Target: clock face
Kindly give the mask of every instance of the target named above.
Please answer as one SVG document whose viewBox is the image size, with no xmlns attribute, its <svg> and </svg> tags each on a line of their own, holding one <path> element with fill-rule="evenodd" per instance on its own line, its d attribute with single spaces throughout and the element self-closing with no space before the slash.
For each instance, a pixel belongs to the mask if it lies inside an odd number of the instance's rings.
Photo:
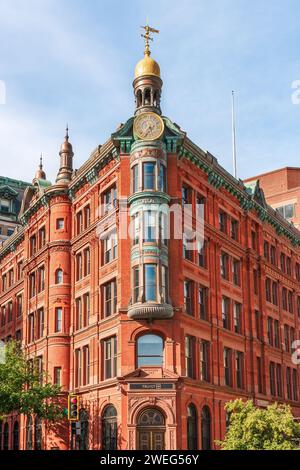
<svg viewBox="0 0 300 470">
<path fill-rule="evenodd" d="M 151 112 L 146 112 L 139 115 L 135 118 L 134 125 L 134 132 L 137 136 L 139 138 L 143 140 L 155 140 L 160 138 L 163 133 L 164 129 L 164 124 L 162 118 L 156 114 Z"/>
</svg>

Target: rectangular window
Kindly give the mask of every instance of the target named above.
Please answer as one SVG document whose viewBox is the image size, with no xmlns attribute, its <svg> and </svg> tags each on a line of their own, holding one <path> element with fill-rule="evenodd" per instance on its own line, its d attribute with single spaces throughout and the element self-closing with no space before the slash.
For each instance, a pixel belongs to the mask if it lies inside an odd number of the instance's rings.
<svg viewBox="0 0 300 470">
<path fill-rule="evenodd" d="M 17 309 L 17 317 L 18 317 L 22 316 L 23 312 L 23 295 L 21 294 L 16 297 Z"/>
<path fill-rule="evenodd" d="M 161 292 L 162 302 L 168 303 L 168 269 L 166 266 L 162 265 L 162 284 L 162 288 Z"/>
<path fill-rule="evenodd" d="M 83 251 L 84 263 L 84 276 L 86 276 L 90 274 L 90 250 L 91 249 L 87 248 Z"/>
<path fill-rule="evenodd" d="M 33 256 L 36 252 L 36 235 L 32 235 L 34 236 L 31 236 L 29 240 L 30 248 L 30 256 Z"/>
<path fill-rule="evenodd" d="M 228 270 L 229 264 L 229 255 L 223 252 L 221 254 L 220 263 L 221 271 L 221 275 L 223 279 L 228 280 L 229 278 L 229 268 Z"/>
<path fill-rule="evenodd" d="M 89 348 L 88 346 L 84 346 L 83 349 L 83 385 L 85 385 L 89 384 L 90 380 L 90 359 Z"/>
<path fill-rule="evenodd" d="M 82 211 L 79 211 L 76 215 L 76 234 L 79 235 L 83 230 L 83 216 Z"/>
<path fill-rule="evenodd" d="M 192 290 L 193 292 L 193 286 L 192 281 L 188 280 L 185 280 L 184 283 L 184 306 L 185 312 L 189 315 L 193 315 L 193 300 L 192 302 L 193 295 Z"/>
<path fill-rule="evenodd" d="M 103 193 L 102 197 L 103 211 L 103 215 L 104 215 L 117 208 L 117 190 L 115 185 L 108 190 Z"/>
<path fill-rule="evenodd" d="M 284 253 L 281 253 L 280 256 L 280 264 L 281 270 L 284 274 L 286 271 L 286 258 Z"/>
<path fill-rule="evenodd" d="M 85 206 L 83 210 L 84 216 L 84 229 L 88 228 L 90 225 L 90 205 L 86 205 L 88 206 Z"/>
<path fill-rule="evenodd" d="M 264 241 L 264 256 L 267 261 L 269 261 L 270 257 L 269 254 L 270 256 L 270 252 L 269 243 L 266 241 Z"/>
<path fill-rule="evenodd" d="M 133 297 L 134 303 L 138 302 L 139 300 L 140 284 L 139 267 L 134 267 L 133 270 Z"/>
<path fill-rule="evenodd" d="M 62 330 L 62 307 L 61 309 L 60 307 L 55 309 L 55 332 L 61 332 Z"/>
<path fill-rule="evenodd" d="M 277 392 L 277 396 L 281 397 L 283 396 L 282 383 L 282 369 L 280 364 L 276 364 L 276 374 Z"/>
<path fill-rule="evenodd" d="M 31 343 L 34 341 L 35 337 L 34 330 L 35 330 L 34 319 L 34 314 L 30 314 L 28 317 L 28 342 Z"/>
<path fill-rule="evenodd" d="M 227 215 L 224 211 L 220 210 L 219 213 L 219 225 L 220 231 L 226 234 L 227 232 Z"/>
<path fill-rule="evenodd" d="M 143 189 L 146 190 L 155 190 L 156 188 L 155 179 L 156 165 L 155 163 L 147 162 L 148 163 L 143 163 Z"/>
<path fill-rule="evenodd" d="M 45 269 L 43 265 L 42 267 L 38 268 L 38 293 L 44 291 L 45 287 Z"/>
<path fill-rule="evenodd" d="M 75 302 L 76 308 L 76 329 L 78 330 L 82 328 L 83 327 L 82 310 L 82 302 L 81 298 L 77 298 Z"/>
<path fill-rule="evenodd" d="M 288 309 L 289 313 L 293 313 L 293 295 L 292 291 L 288 291 Z"/>
<path fill-rule="evenodd" d="M 223 296 L 222 299 L 222 316 L 223 328 L 230 330 L 231 326 L 230 317 L 230 299 L 226 297 Z"/>
<path fill-rule="evenodd" d="M 43 337 L 44 335 L 44 309 L 42 308 L 37 311 L 37 339 L 39 339 Z"/>
<path fill-rule="evenodd" d="M 210 382 L 210 357 L 209 359 L 210 353 L 210 344 L 208 341 L 202 340 L 200 344 L 200 352 L 201 370 L 200 368 L 201 376 L 201 380 L 208 382 Z"/>
<path fill-rule="evenodd" d="M 117 339 L 115 336 L 110 338 L 103 341 L 104 361 L 104 380 L 107 379 L 111 378 L 116 377 L 117 373 Z"/>
<path fill-rule="evenodd" d="M 74 379 L 75 384 L 75 388 L 77 388 L 81 386 L 81 351 L 80 349 L 76 349 L 75 352 L 75 368 L 74 366 L 75 372 L 74 376 L 75 375 Z"/>
<path fill-rule="evenodd" d="M 115 231 L 110 234 L 107 237 L 103 242 L 104 254 L 104 264 L 108 263 L 112 261 L 117 258 L 117 235 Z"/>
<path fill-rule="evenodd" d="M 276 307 L 278 304 L 278 287 L 277 282 L 273 282 L 272 285 L 272 302 Z"/>
<path fill-rule="evenodd" d="M 287 290 L 286 288 L 282 288 L 282 306 L 283 310 L 286 310 L 287 312 Z"/>
<path fill-rule="evenodd" d="M 290 342 L 289 327 L 288 325 L 284 325 L 284 334 L 285 350 L 288 352 L 290 352 Z"/>
<path fill-rule="evenodd" d="M 21 280 L 23 277 L 23 261 L 21 261 L 17 263 L 17 281 Z"/>
<path fill-rule="evenodd" d="M 103 295 L 103 299 L 104 317 L 108 317 L 116 313 L 117 311 L 117 284 L 115 279 L 103 285 L 102 291 Z"/>
<path fill-rule="evenodd" d="M 148 211 L 148 210 L 143 212 L 143 216 L 144 220 L 143 219 L 144 230 L 144 234 L 143 236 L 144 242 L 155 242 L 157 238 L 157 213 L 153 211 Z"/>
<path fill-rule="evenodd" d="M 185 205 L 190 203 L 191 195 L 191 190 L 187 186 L 183 186 L 182 189 L 182 205 Z"/>
<path fill-rule="evenodd" d="M 202 242 L 204 243 L 198 242 L 198 265 L 203 268 L 205 268 L 207 267 L 206 256 L 207 243 L 206 241 Z"/>
<path fill-rule="evenodd" d="M 138 191 L 139 189 L 139 168 L 138 164 L 137 164 L 132 167 L 132 192 L 134 193 Z"/>
<path fill-rule="evenodd" d="M 132 233 L 133 239 L 133 245 L 137 245 L 139 244 L 140 236 L 140 217 L 141 217 L 139 213 L 135 213 L 132 218 L 133 230 L 133 235 Z"/>
<path fill-rule="evenodd" d="M 156 301 L 157 299 L 157 275 L 156 271 L 157 269 L 157 265 L 153 264 L 145 264 L 144 267 L 144 281 L 145 291 L 144 289 L 145 297 L 145 301 Z"/>
<path fill-rule="evenodd" d="M 240 334 L 242 333 L 242 306 L 240 303 L 234 302 L 233 306 L 234 322 L 234 327 L 235 333 Z"/>
<path fill-rule="evenodd" d="M 280 335 L 279 322 L 280 321 L 276 320 L 274 322 L 274 345 L 276 348 L 280 348 Z"/>
<path fill-rule="evenodd" d="M 76 255 L 76 279 L 77 281 L 82 279 L 83 274 L 82 259 L 82 254 L 80 253 Z"/>
<path fill-rule="evenodd" d="M 63 218 L 60 218 L 56 219 L 56 229 L 59 230 L 63 230 L 64 228 L 64 220 Z"/>
<path fill-rule="evenodd" d="M 269 366 L 270 384 L 270 391 L 271 395 L 275 397 L 276 395 L 276 390 L 275 373 L 275 364 L 274 362 L 270 362 Z"/>
<path fill-rule="evenodd" d="M 293 381 L 293 399 L 294 401 L 298 401 L 298 374 L 296 369 L 293 369 L 292 379 Z"/>
<path fill-rule="evenodd" d="M 231 238 L 236 241 L 238 241 L 238 238 L 239 224 L 237 220 L 231 219 Z"/>
<path fill-rule="evenodd" d="M 39 231 L 38 235 L 39 245 L 39 249 L 40 249 L 45 246 L 46 240 L 46 231 L 45 227 L 42 227 Z"/>
<path fill-rule="evenodd" d="M 287 274 L 291 276 L 292 272 L 291 258 L 289 257 L 287 257 L 286 260 L 286 270 Z"/>
<path fill-rule="evenodd" d="M 267 332 L 269 345 L 273 346 L 274 345 L 273 336 L 274 338 L 273 331 L 273 319 L 270 317 L 268 317 L 267 322 Z"/>
<path fill-rule="evenodd" d="M 36 275 L 35 273 L 31 273 L 29 277 L 29 290 L 30 298 L 34 297 L 36 293 Z"/>
<path fill-rule="evenodd" d="M 241 285 L 240 278 L 240 272 L 241 262 L 238 260 L 233 260 L 232 264 L 233 276 L 233 282 L 236 286 L 240 286 Z"/>
<path fill-rule="evenodd" d="M 236 384 L 237 388 L 242 389 L 244 388 L 244 377 L 243 379 L 244 373 L 244 353 L 237 351 L 236 354 Z"/>
<path fill-rule="evenodd" d="M 287 367 L 286 370 L 286 380 L 287 398 L 290 400 L 292 400 L 292 386 L 291 375 L 291 371 L 290 367 Z"/>
<path fill-rule="evenodd" d="M 231 387 L 232 387 L 232 350 L 228 348 L 224 348 L 224 374 L 225 385 Z"/>
<path fill-rule="evenodd" d="M 272 265 L 276 266 L 276 247 L 273 245 L 271 245 L 270 250 L 270 260 Z"/>
<path fill-rule="evenodd" d="M 271 302 L 271 280 L 268 278 L 266 278 L 265 285 L 266 296 L 266 300 L 267 302 Z"/>
<path fill-rule="evenodd" d="M 12 322 L 13 316 L 13 303 L 11 302 L 10 301 L 7 305 L 8 313 L 7 318 L 8 316 L 8 322 Z"/>
<path fill-rule="evenodd" d="M 208 320 L 208 288 L 203 286 L 199 286 L 199 297 L 198 302 L 199 300 L 200 315 L 200 319 L 204 320 Z"/>
<path fill-rule="evenodd" d="M 55 367 L 54 370 L 54 384 L 60 386 L 62 385 L 62 371 L 61 367 Z"/>
<path fill-rule="evenodd" d="M 160 161 L 159 170 L 159 185 L 158 190 L 164 192 L 166 191 L 166 168 Z"/>
<path fill-rule="evenodd" d="M 89 293 L 87 293 L 83 295 L 83 327 L 85 327 L 89 324 L 90 310 L 90 297 Z"/>
<path fill-rule="evenodd" d="M 195 338 L 191 336 L 186 336 L 185 341 L 185 348 L 186 368 L 186 376 L 194 379 L 195 377 Z"/>
</svg>

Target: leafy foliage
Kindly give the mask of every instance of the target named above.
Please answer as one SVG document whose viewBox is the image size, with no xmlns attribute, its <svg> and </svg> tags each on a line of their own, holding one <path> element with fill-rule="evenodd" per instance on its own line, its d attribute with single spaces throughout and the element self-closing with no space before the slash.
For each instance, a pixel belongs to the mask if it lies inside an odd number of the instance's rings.
<svg viewBox="0 0 300 470">
<path fill-rule="evenodd" d="M 224 441 L 218 442 L 222 450 L 299 450 L 300 434 L 300 424 L 295 421 L 289 406 L 285 405 L 273 404 L 264 409 L 255 407 L 253 401 L 243 402 L 241 398 L 226 404 L 225 409 L 230 416 L 230 424 Z"/>
<path fill-rule="evenodd" d="M 28 416 L 34 414 L 38 417 L 54 421 L 55 420 L 62 417 L 62 410 L 59 404 L 60 387 L 47 382 L 47 378 L 45 373 L 38 370 L 36 360 L 29 360 L 21 349 L 17 342 L 11 341 L 5 345 L 5 350 L 4 359 L 0 364 L 0 415 L 6 415 L 13 412 L 17 412 Z"/>
</svg>

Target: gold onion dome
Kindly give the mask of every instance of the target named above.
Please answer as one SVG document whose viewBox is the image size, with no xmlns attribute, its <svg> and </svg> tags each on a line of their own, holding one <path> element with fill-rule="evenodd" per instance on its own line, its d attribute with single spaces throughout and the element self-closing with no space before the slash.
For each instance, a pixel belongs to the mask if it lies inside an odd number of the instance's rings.
<svg viewBox="0 0 300 470">
<path fill-rule="evenodd" d="M 148 76 L 148 75 L 160 77 L 160 69 L 159 65 L 155 60 L 150 57 L 150 53 L 148 54 L 145 53 L 145 55 L 143 59 L 138 62 L 135 68 L 135 78 L 141 77 L 144 76 Z"/>
</svg>

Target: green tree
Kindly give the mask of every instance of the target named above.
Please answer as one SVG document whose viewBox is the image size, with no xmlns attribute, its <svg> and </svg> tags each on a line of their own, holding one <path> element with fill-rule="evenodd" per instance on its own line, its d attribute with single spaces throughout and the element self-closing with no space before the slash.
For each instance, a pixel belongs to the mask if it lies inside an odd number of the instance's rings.
<svg viewBox="0 0 300 470">
<path fill-rule="evenodd" d="M 221 446 L 221 450 L 299 450 L 300 434 L 300 425 L 295 421 L 289 406 L 285 405 L 273 404 L 264 409 L 255 407 L 254 403 L 251 400 L 244 402 L 241 398 L 226 404 L 225 409 L 230 417 L 229 427 L 224 440 L 216 442 Z"/>
<path fill-rule="evenodd" d="M 33 414 L 44 419 L 54 421 L 62 417 L 63 413 L 59 401 L 60 387 L 52 384 L 47 381 L 47 377 L 45 373 L 38 370 L 36 360 L 29 360 L 24 353 L 17 342 L 12 341 L 1 347 L 2 351 L 0 363 L 0 416 L 8 415 L 13 412 L 17 412 L 28 416 Z"/>
</svg>

